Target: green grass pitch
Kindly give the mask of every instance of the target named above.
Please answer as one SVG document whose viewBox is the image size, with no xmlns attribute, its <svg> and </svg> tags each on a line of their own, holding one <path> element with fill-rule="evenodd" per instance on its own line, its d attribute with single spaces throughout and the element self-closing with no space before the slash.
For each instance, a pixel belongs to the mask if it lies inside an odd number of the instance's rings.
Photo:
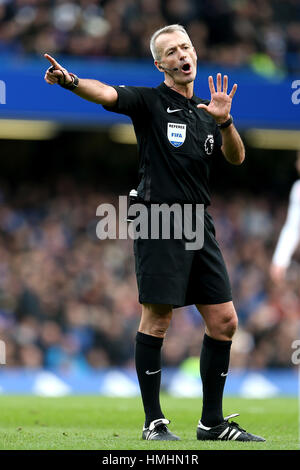
<svg viewBox="0 0 300 470">
<path fill-rule="evenodd" d="M 158 442 L 141 440 L 141 431 L 143 423 L 143 412 L 140 398 L 111 398 L 99 396 L 70 396 L 59 398 L 47 398 L 31 396 L 9 396 L 1 395 L 0 400 L 0 450 L 147 450 L 231 450 L 235 449 L 244 450 L 299 450 L 299 435 L 298 404 L 297 398 L 278 398 L 259 400 L 254 400 L 231 397 L 224 397 L 224 415 L 239 412 L 240 416 L 236 420 L 240 425 L 253 433 L 263 436 L 268 440 L 264 443 L 242 443 L 234 441 L 214 442 L 198 442 L 195 437 L 201 406 L 201 399 L 190 399 L 176 398 L 165 395 L 162 396 L 162 405 L 165 415 L 171 420 L 170 429 L 182 438 L 179 442 Z"/>
</svg>

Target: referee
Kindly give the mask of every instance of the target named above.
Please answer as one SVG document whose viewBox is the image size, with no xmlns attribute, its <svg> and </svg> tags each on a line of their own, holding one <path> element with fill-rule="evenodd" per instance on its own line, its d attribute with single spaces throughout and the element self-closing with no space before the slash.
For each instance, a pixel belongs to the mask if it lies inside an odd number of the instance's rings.
<svg viewBox="0 0 300 470">
<path fill-rule="evenodd" d="M 138 143 L 140 183 L 137 190 L 139 199 L 148 207 L 153 203 L 204 205 L 205 209 L 210 205 L 209 174 L 212 160 L 219 154 L 225 157 L 231 164 L 240 165 L 245 157 L 245 150 L 230 113 L 232 100 L 237 88 L 236 83 L 228 95 L 228 77 L 218 74 L 215 88 L 213 77 L 209 76 L 210 102 L 195 96 L 193 91 L 197 68 L 197 58 L 195 50 L 185 29 L 180 25 L 169 25 L 155 32 L 149 42 L 155 65 L 164 75 L 164 81 L 156 88 L 124 86 L 109 86 L 96 80 L 79 78 L 62 67 L 50 55 L 44 54 L 51 64 L 45 75 L 46 83 L 58 84 L 87 100 L 103 105 L 107 110 L 128 115 L 132 119 Z M 145 414 L 142 438 L 148 440 L 180 440 L 168 429 L 169 420 L 165 418 L 160 405 L 161 361 L 161 350 L 174 308 L 194 304 L 202 315 L 206 327 L 200 359 L 200 372 L 203 385 L 203 407 L 196 434 L 198 440 L 265 441 L 261 437 L 248 433 L 233 421 L 229 421 L 235 414 L 224 418 L 222 409 L 223 391 L 228 370 L 232 339 L 237 327 L 237 315 L 233 304 L 230 284 L 225 264 L 216 239 L 212 217 L 204 210 L 204 244 L 200 250 L 186 250 L 185 239 L 135 239 L 134 248 L 139 299 L 142 306 L 142 315 L 136 338 L 135 360 Z"/>
</svg>

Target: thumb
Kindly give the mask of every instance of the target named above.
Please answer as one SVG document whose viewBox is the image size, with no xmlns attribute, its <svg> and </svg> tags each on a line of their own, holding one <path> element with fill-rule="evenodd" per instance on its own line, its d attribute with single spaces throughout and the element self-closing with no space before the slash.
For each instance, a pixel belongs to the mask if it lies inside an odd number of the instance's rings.
<svg viewBox="0 0 300 470">
<path fill-rule="evenodd" d="M 204 109 L 206 112 L 208 110 L 208 106 L 204 104 L 199 104 L 198 103 L 197 108 Z"/>
</svg>

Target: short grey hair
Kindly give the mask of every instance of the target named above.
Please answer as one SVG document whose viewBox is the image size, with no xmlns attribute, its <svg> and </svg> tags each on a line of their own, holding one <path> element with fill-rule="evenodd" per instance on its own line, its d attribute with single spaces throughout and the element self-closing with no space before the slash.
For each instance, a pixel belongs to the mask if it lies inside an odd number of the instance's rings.
<svg viewBox="0 0 300 470">
<path fill-rule="evenodd" d="M 158 61 L 160 60 L 160 56 L 158 51 L 156 47 L 156 39 L 162 34 L 168 33 L 172 33 L 178 31 L 182 32 L 189 38 L 189 42 L 190 40 L 189 36 L 187 32 L 183 26 L 178 24 L 174 24 L 172 25 L 166 26 L 156 31 L 152 36 L 150 40 L 150 48 L 153 58 Z"/>
</svg>

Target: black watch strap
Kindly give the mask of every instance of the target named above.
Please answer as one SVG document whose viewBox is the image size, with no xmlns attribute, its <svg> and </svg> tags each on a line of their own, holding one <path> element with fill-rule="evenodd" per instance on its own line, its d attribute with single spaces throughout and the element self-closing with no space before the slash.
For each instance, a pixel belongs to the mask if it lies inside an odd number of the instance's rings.
<svg viewBox="0 0 300 470">
<path fill-rule="evenodd" d="M 218 128 L 220 129 L 224 129 L 230 126 L 233 122 L 233 117 L 230 115 L 229 119 L 223 123 L 221 124 L 217 124 Z"/>
<path fill-rule="evenodd" d="M 73 90 L 77 88 L 78 86 L 79 81 L 78 77 L 74 74 L 73 73 L 69 73 L 69 74 L 72 78 L 72 83 L 64 84 L 58 84 L 62 87 L 69 90 Z"/>
</svg>

